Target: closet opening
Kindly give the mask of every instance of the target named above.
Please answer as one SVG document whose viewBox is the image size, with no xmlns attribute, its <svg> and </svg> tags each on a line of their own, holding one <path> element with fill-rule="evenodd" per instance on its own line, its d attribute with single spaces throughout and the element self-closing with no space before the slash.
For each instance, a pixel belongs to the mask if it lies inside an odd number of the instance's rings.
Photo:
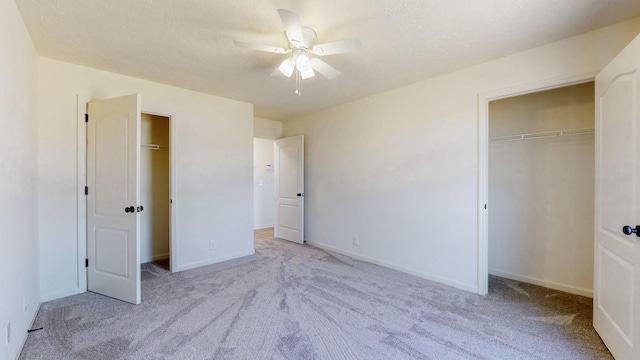
<svg viewBox="0 0 640 360">
<path fill-rule="evenodd" d="M 171 267 L 171 195 L 170 124 L 171 118 L 142 112 L 141 116 L 140 139 L 141 148 L 140 155 L 140 202 L 146 206 L 140 214 L 140 261 L 143 272 L 155 266 L 170 271 Z"/>
<path fill-rule="evenodd" d="M 594 185 L 594 112 L 594 83 L 590 81 L 552 89 L 488 101 L 487 202 L 488 274 L 589 297 L 593 297 Z"/>
</svg>

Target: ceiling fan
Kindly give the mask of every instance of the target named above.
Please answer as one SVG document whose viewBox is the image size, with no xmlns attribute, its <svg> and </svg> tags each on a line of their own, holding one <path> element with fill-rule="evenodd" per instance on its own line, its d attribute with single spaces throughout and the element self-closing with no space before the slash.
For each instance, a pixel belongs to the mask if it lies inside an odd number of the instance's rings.
<svg viewBox="0 0 640 360">
<path fill-rule="evenodd" d="M 316 57 L 310 55 L 321 56 L 333 55 L 356 51 L 360 49 L 361 45 L 359 38 L 353 38 L 315 45 L 317 34 L 313 29 L 302 25 L 299 15 L 295 12 L 279 8 L 278 12 L 285 29 L 286 36 L 289 44 L 287 49 L 281 47 L 234 41 L 236 46 L 246 48 L 278 54 L 290 54 L 279 66 L 274 73 L 280 72 L 287 77 L 291 77 L 295 72 L 298 85 L 299 79 L 306 79 L 314 76 L 316 71 L 329 79 L 333 79 L 341 74 L 337 69 Z M 295 94 L 299 94 L 298 87 Z"/>
</svg>

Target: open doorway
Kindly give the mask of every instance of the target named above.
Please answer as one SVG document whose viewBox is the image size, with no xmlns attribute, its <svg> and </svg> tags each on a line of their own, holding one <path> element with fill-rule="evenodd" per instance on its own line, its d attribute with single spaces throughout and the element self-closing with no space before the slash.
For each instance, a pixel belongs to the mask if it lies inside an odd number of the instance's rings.
<svg viewBox="0 0 640 360">
<path fill-rule="evenodd" d="M 78 135 L 78 184 L 87 185 L 80 188 L 78 219 L 79 245 L 79 263 L 78 284 L 81 291 L 91 291 L 135 304 L 141 303 L 141 278 L 149 274 L 143 263 L 150 264 L 154 261 L 164 261 L 163 266 L 152 265 L 159 271 L 170 271 L 173 267 L 175 245 L 172 240 L 173 226 L 172 202 L 174 182 L 172 140 L 173 119 L 171 115 L 157 114 L 141 111 L 139 93 L 125 96 L 88 102 L 78 97 L 79 130 Z"/>
<path fill-rule="evenodd" d="M 265 238 L 275 237 L 303 244 L 304 224 L 304 135 L 299 135 L 285 138 L 280 138 L 275 140 L 254 138 L 254 240 Z"/>
<path fill-rule="evenodd" d="M 594 82 L 596 72 L 580 74 L 570 77 L 552 79 L 534 83 L 523 84 L 508 88 L 499 89 L 478 94 L 478 200 L 477 204 L 478 214 L 477 230 L 478 236 L 478 256 L 477 264 L 478 268 L 477 287 L 477 293 L 481 295 L 488 295 L 489 285 L 489 241 L 488 237 L 489 217 L 489 179 L 488 173 L 489 169 L 489 106 L 491 102 L 508 98 L 586 83 Z"/>
<path fill-rule="evenodd" d="M 579 84 L 490 101 L 488 105 L 488 263 L 489 274 L 591 297 L 593 292 L 594 134 L 594 82 Z"/>
<path fill-rule="evenodd" d="M 257 240 L 274 237 L 274 228 L 275 194 L 274 171 L 274 151 L 275 141 L 271 139 L 254 138 L 254 237 Z"/>
<path fill-rule="evenodd" d="M 170 118 L 165 116 L 142 113 L 140 133 L 141 144 L 140 163 L 140 200 L 146 210 L 140 213 L 140 260 L 144 271 L 152 265 L 170 272 L 170 205 L 171 199 L 170 190 L 171 186 L 170 167 Z"/>
</svg>

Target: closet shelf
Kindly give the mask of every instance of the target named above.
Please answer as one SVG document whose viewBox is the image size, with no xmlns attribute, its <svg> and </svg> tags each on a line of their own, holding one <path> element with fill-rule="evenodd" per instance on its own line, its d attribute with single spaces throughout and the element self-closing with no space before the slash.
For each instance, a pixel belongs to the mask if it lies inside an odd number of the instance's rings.
<svg viewBox="0 0 640 360">
<path fill-rule="evenodd" d="M 168 149 L 168 147 L 155 144 L 141 144 L 141 148 L 146 149 L 153 150 Z"/>
<path fill-rule="evenodd" d="M 553 131 L 532 133 L 513 135 L 502 136 L 490 138 L 490 142 L 501 142 L 521 140 L 536 139 L 542 138 L 563 136 L 574 135 L 589 134 L 594 133 L 594 128 L 580 128 L 578 129 L 572 129 Z"/>
</svg>

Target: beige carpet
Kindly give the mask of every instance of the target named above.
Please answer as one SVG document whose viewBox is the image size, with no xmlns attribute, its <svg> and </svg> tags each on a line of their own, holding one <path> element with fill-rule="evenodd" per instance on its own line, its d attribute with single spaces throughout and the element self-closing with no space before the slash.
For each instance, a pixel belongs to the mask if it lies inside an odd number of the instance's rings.
<svg viewBox="0 0 640 360">
<path fill-rule="evenodd" d="M 45 329 L 30 334 L 20 359 L 350 359 L 612 359 L 592 327 L 592 299 L 495 277 L 490 278 L 491 294 L 482 297 L 381 267 L 310 247 L 272 238 L 256 242 L 256 255 L 174 274 L 151 264 L 144 265 L 142 304 L 137 306 L 91 293 L 85 293 L 43 304 L 34 325 Z"/>
</svg>

